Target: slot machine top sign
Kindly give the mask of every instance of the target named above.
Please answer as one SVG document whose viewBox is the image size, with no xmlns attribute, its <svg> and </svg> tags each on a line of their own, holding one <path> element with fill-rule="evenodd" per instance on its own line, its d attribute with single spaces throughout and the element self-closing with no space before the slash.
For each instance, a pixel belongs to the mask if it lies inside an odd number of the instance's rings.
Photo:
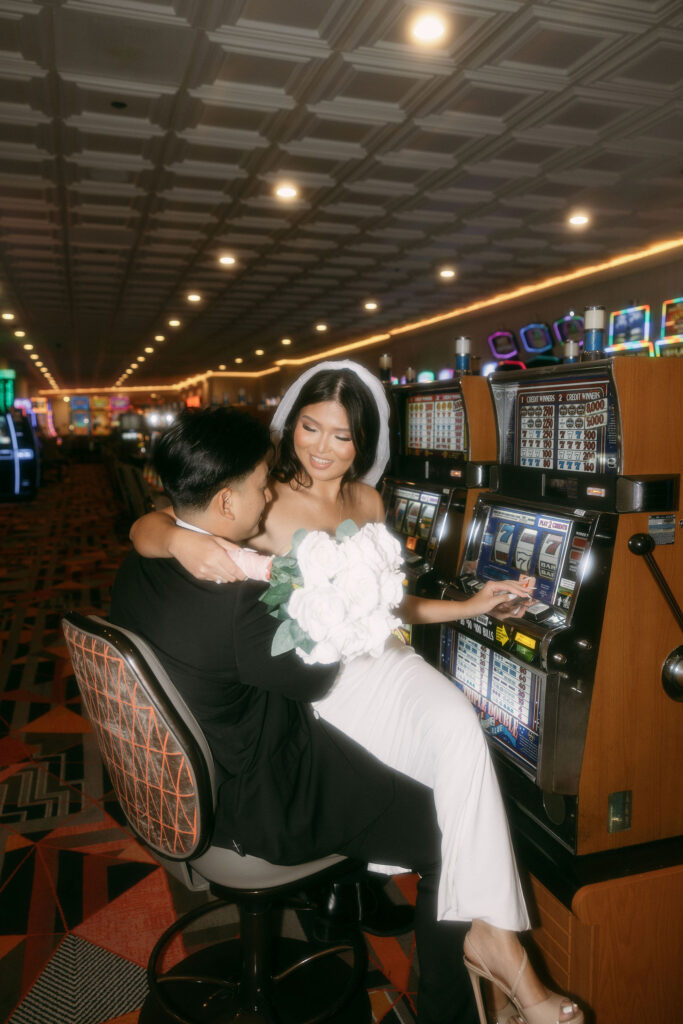
<svg viewBox="0 0 683 1024">
<path fill-rule="evenodd" d="M 615 311 L 610 314 L 608 344 L 604 351 L 606 355 L 633 353 L 649 356 L 655 356 L 654 346 L 650 341 L 650 305 L 640 305 Z"/>
<path fill-rule="evenodd" d="M 517 380 L 506 382 L 490 379 L 499 427 L 500 462 L 505 465 L 585 473 L 619 473 L 618 423 L 613 387 L 606 373 L 589 378 L 545 379 L 527 384 Z"/>
<path fill-rule="evenodd" d="M 441 454 L 450 456 L 466 454 L 468 448 L 466 415 L 462 396 L 458 391 L 440 392 L 436 391 L 415 394 L 408 397 L 406 405 L 406 455 Z"/>
<path fill-rule="evenodd" d="M 661 356 L 683 355 L 683 296 L 664 301 L 662 307 L 660 337 L 655 343 L 656 355 Z"/>
</svg>

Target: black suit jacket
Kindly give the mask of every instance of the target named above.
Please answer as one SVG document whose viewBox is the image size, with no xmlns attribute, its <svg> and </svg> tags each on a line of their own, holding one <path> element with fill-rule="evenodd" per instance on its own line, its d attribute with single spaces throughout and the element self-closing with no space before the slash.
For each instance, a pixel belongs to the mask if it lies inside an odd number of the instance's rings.
<svg viewBox="0 0 683 1024">
<path fill-rule="evenodd" d="M 219 586 L 194 579 L 173 559 L 145 559 L 132 552 L 121 566 L 113 586 L 110 620 L 135 632 L 149 642 L 204 731 L 216 762 L 219 786 L 214 844 L 228 846 L 236 839 L 245 851 L 279 863 L 292 863 L 331 853 L 364 830 L 393 799 L 395 775 L 342 733 L 315 717 L 308 702 L 324 695 L 336 677 L 338 666 L 306 666 L 294 652 L 273 658 L 269 650 L 278 623 L 258 599 L 265 585 L 249 582 Z"/>
</svg>

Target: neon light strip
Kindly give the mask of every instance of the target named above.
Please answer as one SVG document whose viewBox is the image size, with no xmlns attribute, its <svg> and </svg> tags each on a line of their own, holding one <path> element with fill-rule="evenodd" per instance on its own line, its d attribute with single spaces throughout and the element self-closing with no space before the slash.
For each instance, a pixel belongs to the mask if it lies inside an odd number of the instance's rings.
<svg viewBox="0 0 683 1024">
<path fill-rule="evenodd" d="M 657 357 L 661 355 L 661 349 L 672 346 L 679 345 L 683 348 L 683 335 L 673 335 L 663 338 L 661 338 L 655 341 L 655 349 Z"/>
<path fill-rule="evenodd" d="M 451 311 L 391 329 L 385 334 L 372 336 L 355 341 L 341 343 L 333 348 L 318 351 L 314 354 L 297 360 L 277 360 L 273 368 L 259 372 L 240 374 L 246 377 L 259 377 L 276 371 L 278 367 L 286 365 L 299 365 L 371 346 L 409 332 L 451 320 L 545 290 L 569 283 L 683 247 L 683 235 L 651 245 L 645 248 L 549 278 L 458 307 Z M 131 391 L 178 390 L 187 386 L 187 382 L 180 382 L 175 385 L 164 385 L 130 388 L 125 387 L 71 390 L 67 389 L 38 391 L 42 395 L 89 393 L 115 393 Z M 193 380 L 205 380 L 207 375 L 201 375 Z"/>
</svg>

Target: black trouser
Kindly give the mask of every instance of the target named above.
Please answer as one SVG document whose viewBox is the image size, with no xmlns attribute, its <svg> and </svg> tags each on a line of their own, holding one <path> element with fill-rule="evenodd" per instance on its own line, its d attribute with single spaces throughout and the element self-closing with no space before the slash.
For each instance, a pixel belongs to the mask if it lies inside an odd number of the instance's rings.
<svg viewBox="0 0 683 1024">
<path fill-rule="evenodd" d="M 463 962 L 463 940 L 470 923 L 437 922 L 437 896 L 441 862 L 441 835 L 437 822 L 432 790 L 404 776 L 396 779 L 395 800 L 365 831 L 337 851 L 365 862 L 404 866 L 420 874 L 415 920 L 415 932 L 419 962 L 418 1023 L 423 1024 L 475 1024 L 478 1020 L 470 983 Z"/>
</svg>

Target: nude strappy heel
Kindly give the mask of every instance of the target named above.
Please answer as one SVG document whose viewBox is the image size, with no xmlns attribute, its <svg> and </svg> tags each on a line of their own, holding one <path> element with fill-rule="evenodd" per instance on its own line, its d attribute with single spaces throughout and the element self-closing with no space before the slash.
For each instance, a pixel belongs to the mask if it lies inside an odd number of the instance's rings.
<svg viewBox="0 0 683 1024">
<path fill-rule="evenodd" d="M 514 1011 L 502 1020 L 508 1020 L 510 1016 L 516 1015 L 526 1024 L 584 1024 L 584 1014 L 570 999 L 552 992 L 546 999 L 527 1007 L 522 1007 L 516 996 L 517 987 L 528 961 L 527 952 L 523 950 L 522 961 L 513 985 L 510 989 L 490 972 L 468 936 L 466 941 L 480 964 L 476 964 L 465 954 L 464 962 L 472 984 L 480 1020 L 480 1024 L 487 1024 L 487 1019 L 482 992 L 481 979 L 485 979 L 500 989 L 507 997 Z M 563 1015 L 563 1009 L 573 1008 L 574 1016 L 568 1018 Z M 497 1016 L 500 1021 L 500 1013 L 508 1011 L 506 1006 Z"/>
<path fill-rule="evenodd" d="M 511 1024 L 515 1024 L 517 1017 L 517 1011 L 514 1005 L 509 1000 L 501 1009 L 495 1010 L 487 1010 L 486 1015 L 487 1024 Z"/>
</svg>

